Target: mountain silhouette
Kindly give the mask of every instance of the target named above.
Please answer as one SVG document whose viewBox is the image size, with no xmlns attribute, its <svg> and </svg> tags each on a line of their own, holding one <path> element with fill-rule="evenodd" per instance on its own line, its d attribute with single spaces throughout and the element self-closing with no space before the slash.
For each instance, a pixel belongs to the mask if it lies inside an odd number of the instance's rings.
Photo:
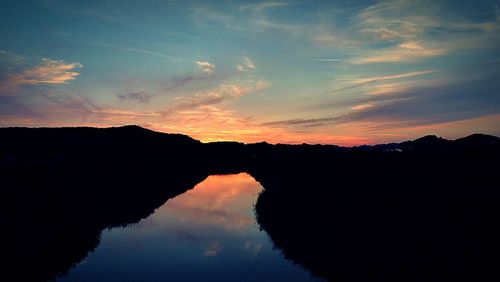
<svg viewBox="0 0 500 282">
<path fill-rule="evenodd" d="M 496 177 L 500 152 L 500 139 L 494 136 L 477 134 L 455 140 L 429 136 L 406 142 L 368 146 L 346 147 L 331 145 L 294 145 L 261 143 L 249 144 L 230 142 L 203 143 L 184 135 L 159 133 L 136 126 L 111 128 L 0 128 L 0 176 L 2 180 L 1 197 L 5 249 L 2 253 L 2 261 L 6 261 L 4 277 L 15 277 L 20 281 L 45 281 L 64 274 L 98 245 L 101 231 L 110 227 L 131 224 L 149 215 L 167 200 L 190 189 L 209 175 L 242 172 L 250 173 L 264 188 L 257 201 L 255 209 L 258 223 L 287 258 L 330 281 L 357 281 L 361 280 L 410 281 L 474 280 L 495 281 L 499 279 L 500 252 L 498 219 L 500 215 L 500 188 Z"/>
</svg>

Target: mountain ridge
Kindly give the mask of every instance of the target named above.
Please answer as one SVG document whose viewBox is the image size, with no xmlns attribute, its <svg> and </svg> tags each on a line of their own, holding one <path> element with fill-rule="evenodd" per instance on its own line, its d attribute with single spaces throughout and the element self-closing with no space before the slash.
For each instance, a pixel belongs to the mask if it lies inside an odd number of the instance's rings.
<svg viewBox="0 0 500 282">
<path fill-rule="evenodd" d="M 490 250 L 500 250 L 497 243 L 500 231 L 493 222 L 500 217 L 500 199 L 494 163 L 498 161 L 500 154 L 500 138 L 491 135 L 475 134 L 452 141 L 432 135 L 399 143 L 345 147 L 333 145 L 285 144 L 222 142 L 203 143 L 186 135 L 155 132 L 138 126 L 108 128 L 0 128 L 0 154 L 1 204 L 8 245 L 2 257 L 12 265 L 7 270 L 26 269 L 31 271 L 17 272 L 20 281 L 49 280 L 66 272 L 99 244 L 99 233 L 106 228 L 134 223 L 150 214 L 167 200 L 190 189 L 209 175 L 245 172 L 253 176 L 264 188 L 257 201 L 255 210 L 258 223 L 287 258 L 322 276 L 335 281 L 352 281 L 353 275 L 359 277 L 374 275 L 384 281 L 408 281 L 409 275 L 417 273 L 424 278 L 436 271 L 448 278 L 473 277 L 475 273 L 497 274 L 497 264 L 490 267 L 489 261 L 496 258 Z M 448 268 L 435 269 L 441 265 L 427 259 L 427 254 L 438 255 Z M 480 242 L 482 248 L 476 248 L 475 242 Z M 456 267 L 460 264 L 470 268 Z"/>
<path fill-rule="evenodd" d="M 224 144 L 235 143 L 249 145 L 263 144 L 264 145 L 277 145 L 304 146 L 302 145 L 314 146 L 318 145 L 323 146 L 335 146 L 343 148 L 357 148 L 361 149 L 365 148 L 390 147 L 405 145 L 413 145 L 422 146 L 442 144 L 453 142 L 457 142 L 463 144 L 473 145 L 484 144 L 496 144 L 500 143 L 500 137 L 492 135 L 480 133 L 475 133 L 455 139 L 448 139 L 435 135 L 426 135 L 415 139 L 399 142 L 395 142 L 365 145 L 351 146 L 342 146 L 334 144 L 312 144 L 308 143 L 296 144 L 292 144 L 280 143 L 272 144 L 265 141 L 247 143 L 236 141 L 226 141 L 202 142 L 188 135 L 179 133 L 169 133 L 152 130 L 138 125 L 123 125 L 125 126 L 105 127 L 91 127 L 87 126 L 67 127 L 0 127 L 0 136 L 5 137 L 3 134 L 8 133 L 19 133 L 19 131 L 28 131 L 49 133 L 49 131 L 58 131 L 68 133 L 84 133 L 84 131 L 107 132 L 111 132 L 123 134 L 125 133 L 142 134 L 148 134 L 151 136 L 176 137 L 180 139 L 191 140 L 204 144 L 217 143 Z"/>
</svg>

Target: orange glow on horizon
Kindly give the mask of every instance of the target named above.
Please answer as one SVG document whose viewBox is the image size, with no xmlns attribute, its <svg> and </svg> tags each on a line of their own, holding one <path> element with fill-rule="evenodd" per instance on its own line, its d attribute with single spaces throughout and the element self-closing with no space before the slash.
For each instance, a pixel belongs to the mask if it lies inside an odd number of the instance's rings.
<svg viewBox="0 0 500 282">
<path fill-rule="evenodd" d="M 250 120 L 235 117 L 230 113 L 219 112 L 218 115 L 208 115 L 200 117 L 185 117 L 163 122 L 154 121 L 150 122 L 145 122 L 141 119 L 131 116 L 115 119 L 110 116 L 104 119 L 100 116 L 81 122 L 81 120 L 65 121 L 54 118 L 49 120 L 41 121 L 33 119 L 12 117 L 5 121 L 11 126 L 46 127 L 70 127 L 85 126 L 102 128 L 136 124 L 142 127 L 159 132 L 184 134 L 203 142 L 232 141 L 247 143 L 267 142 L 273 144 L 330 144 L 344 146 L 368 145 L 395 142 L 399 142 L 432 134 L 438 135 L 450 139 L 455 139 L 475 133 L 494 134 L 496 127 L 500 121 L 500 114 L 462 120 L 424 125 L 408 125 L 405 121 L 393 120 L 355 121 L 341 124 L 327 125 L 319 129 L 309 130 L 307 127 L 303 129 L 290 127 L 272 127 Z M 116 115 L 114 111 L 107 111 L 101 115 Z M 125 113 L 133 115 L 133 111 Z"/>
</svg>

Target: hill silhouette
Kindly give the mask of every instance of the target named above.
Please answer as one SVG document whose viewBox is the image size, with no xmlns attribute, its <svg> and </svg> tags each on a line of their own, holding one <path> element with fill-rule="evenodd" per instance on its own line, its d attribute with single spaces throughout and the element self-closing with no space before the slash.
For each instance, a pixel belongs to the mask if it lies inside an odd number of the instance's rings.
<svg viewBox="0 0 500 282">
<path fill-rule="evenodd" d="M 2 213 L 4 217 L 2 238 L 6 246 L 2 260 L 7 261 L 5 277 L 17 277 L 19 281 L 45 281 L 65 273 L 98 245 L 100 233 L 105 228 L 133 223 L 147 216 L 168 199 L 186 191 L 211 174 L 248 172 L 265 187 L 256 204 L 257 221 L 286 257 L 328 280 L 350 281 L 383 279 L 387 281 L 498 280 L 500 274 L 497 270 L 500 260 L 499 229 L 496 222 L 500 216 L 500 188 L 496 176 L 500 154 L 500 139 L 493 136 L 477 134 L 451 141 L 434 136 L 428 136 L 411 141 L 370 146 L 348 147 L 325 145 L 246 144 L 235 142 L 202 143 L 185 135 L 159 133 L 136 126 L 112 128 L 0 128 L 0 165 Z"/>
</svg>

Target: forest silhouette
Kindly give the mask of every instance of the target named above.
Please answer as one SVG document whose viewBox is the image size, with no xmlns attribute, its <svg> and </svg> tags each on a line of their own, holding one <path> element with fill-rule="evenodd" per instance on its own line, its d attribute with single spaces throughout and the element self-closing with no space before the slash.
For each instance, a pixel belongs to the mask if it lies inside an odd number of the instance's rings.
<svg viewBox="0 0 500 282">
<path fill-rule="evenodd" d="M 136 126 L 112 128 L 0 128 L 0 176 L 2 180 L 3 238 L 5 249 L 2 253 L 6 277 L 16 277 L 20 281 L 44 281 L 63 275 L 98 245 L 101 231 L 107 228 L 135 223 L 151 214 L 167 200 L 190 189 L 210 175 L 248 172 L 265 187 L 257 201 L 255 209 L 258 222 L 286 258 L 331 281 L 353 281 L 382 279 L 386 281 L 420 281 L 465 280 L 498 281 L 500 260 L 500 229 L 497 222 L 500 217 L 500 186 L 497 179 L 500 150 L 500 139 L 493 136 L 477 134 L 452 141 L 432 136 L 405 142 L 370 146 L 342 147 L 331 145 L 274 145 L 266 143 L 246 144 L 234 142 L 202 143 L 185 135 L 159 133 Z"/>
</svg>

